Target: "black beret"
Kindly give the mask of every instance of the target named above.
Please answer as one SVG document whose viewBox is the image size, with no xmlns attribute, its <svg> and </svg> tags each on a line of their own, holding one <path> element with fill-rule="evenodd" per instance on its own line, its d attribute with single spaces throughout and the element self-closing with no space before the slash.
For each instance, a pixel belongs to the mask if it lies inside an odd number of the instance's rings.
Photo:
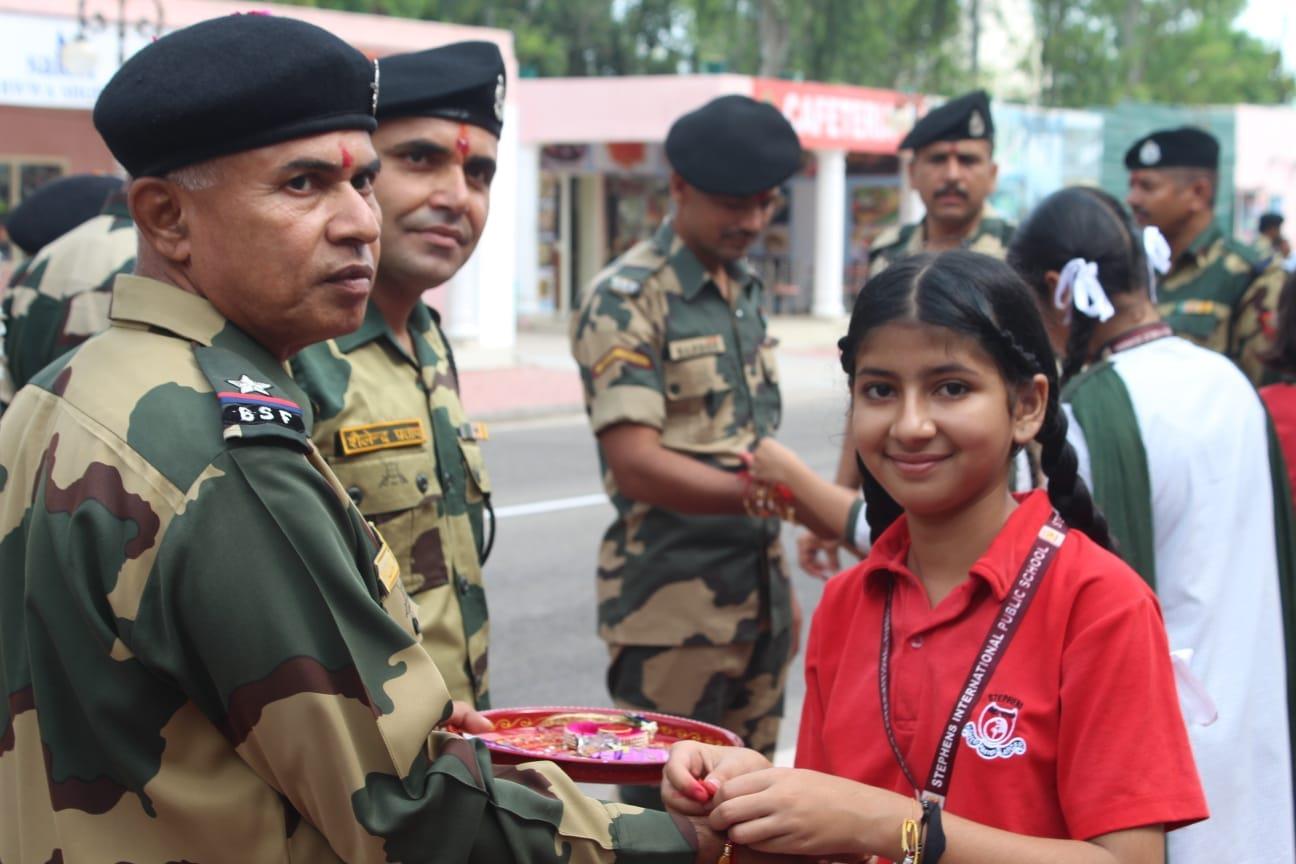
<svg viewBox="0 0 1296 864">
<path fill-rule="evenodd" d="M 740 196 L 754 195 L 776 187 L 800 168 L 802 151 L 797 133 L 780 111 L 771 105 L 737 94 L 717 98 L 675 120 L 665 140 L 665 151 L 671 166 L 689 184 L 707 193 Z"/>
<path fill-rule="evenodd" d="M 935 142 L 976 139 L 993 140 L 994 129 L 988 94 L 983 90 L 977 90 L 952 99 L 926 113 L 914 126 L 900 144 L 900 149 L 917 150 Z"/>
<path fill-rule="evenodd" d="M 395 55 L 380 59 L 381 87 L 378 105 L 378 121 L 407 116 L 441 117 L 480 126 L 498 138 L 502 127 L 505 90 L 505 69 L 503 57 L 494 42 L 468 41 L 417 52 Z"/>
<path fill-rule="evenodd" d="M 1284 217 L 1280 214 L 1271 212 L 1262 214 L 1259 219 L 1258 230 L 1263 232 L 1272 228 L 1280 227 L 1284 221 Z"/>
<path fill-rule="evenodd" d="M 82 174 L 62 178 L 43 185 L 25 198 L 9 215 L 6 225 L 10 238 L 30 257 L 47 244 L 88 220 L 100 214 L 109 196 L 122 188 L 123 180 L 110 176 Z"/>
<path fill-rule="evenodd" d="M 1217 170 L 1219 158 L 1219 142 L 1213 135 L 1199 128 L 1185 126 L 1175 129 L 1155 131 L 1137 140 L 1125 153 L 1124 162 L 1127 169 L 1155 169 L 1177 167 L 1190 167 Z"/>
<path fill-rule="evenodd" d="M 94 123 L 113 154 L 132 176 L 155 176 L 216 157 L 335 130 L 375 128 L 375 67 L 361 53 L 324 29 L 290 18 L 248 13 L 212 19 L 177 30 L 144 47 L 121 67 L 101 92 L 93 112 Z"/>
</svg>

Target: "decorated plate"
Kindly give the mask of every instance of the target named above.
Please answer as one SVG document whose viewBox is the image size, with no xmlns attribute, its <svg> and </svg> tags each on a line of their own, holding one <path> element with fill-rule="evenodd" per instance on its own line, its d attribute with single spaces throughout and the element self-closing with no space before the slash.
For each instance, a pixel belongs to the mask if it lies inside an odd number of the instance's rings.
<svg viewBox="0 0 1296 864">
<path fill-rule="evenodd" d="M 494 731 L 473 736 L 485 742 L 496 765 L 512 765 L 535 760 L 551 760 L 573 779 L 580 782 L 643 785 L 657 784 L 671 744 L 679 740 L 695 740 L 716 745 L 743 746 L 740 738 L 728 730 L 698 721 L 654 712 L 633 712 L 616 709 L 564 706 L 494 709 L 481 712 L 495 724 Z"/>
</svg>

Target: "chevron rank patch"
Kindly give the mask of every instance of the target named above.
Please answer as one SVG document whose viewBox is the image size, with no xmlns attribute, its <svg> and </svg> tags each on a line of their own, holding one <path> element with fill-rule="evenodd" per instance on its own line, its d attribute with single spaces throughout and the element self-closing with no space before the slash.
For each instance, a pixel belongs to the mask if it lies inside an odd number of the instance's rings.
<svg viewBox="0 0 1296 864">
<path fill-rule="evenodd" d="M 653 369 L 652 359 L 646 354 L 619 346 L 611 349 L 607 352 L 594 364 L 592 370 L 594 377 L 599 377 L 613 365 L 620 362 L 645 369 Z"/>
</svg>

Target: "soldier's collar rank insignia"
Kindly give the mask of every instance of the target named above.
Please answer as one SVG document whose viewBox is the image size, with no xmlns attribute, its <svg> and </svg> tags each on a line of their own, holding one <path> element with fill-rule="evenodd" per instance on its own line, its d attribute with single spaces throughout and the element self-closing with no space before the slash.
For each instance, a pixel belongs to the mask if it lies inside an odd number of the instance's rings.
<svg viewBox="0 0 1296 864">
<path fill-rule="evenodd" d="M 494 111 L 495 117 L 498 122 L 502 123 L 504 118 L 503 114 L 505 95 L 505 82 L 503 74 L 499 74 L 497 79 L 494 96 Z"/>
<path fill-rule="evenodd" d="M 225 379 L 225 382 L 239 389 L 239 394 L 252 394 L 269 395 L 269 390 L 274 388 L 272 384 L 253 380 L 245 372 L 239 379 Z"/>
<path fill-rule="evenodd" d="M 1141 147 L 1139 151 L 1139 159 L 1145 165 L 1155 165 L 1160 162 L 1162 155 L 1160 147 L 1156 141 L 1149 139 Z"/>
<path fill-rule="evenodd" d="M 968 131 L 971 138 L 980 138 L 984 136 L 986 132 L 986 124 L 984 119 L 979 111 L 973 110 L 970 115 L 968 121 Z"/>
<path fill-rule="evenodd" d="M 613 276 L 609 279 L 608 288 L 614 292 L 626 296 L 635 296 L 640 292 L 642 285 L 640 281 L 623 275 L 618 274 Z"/>
</svg>

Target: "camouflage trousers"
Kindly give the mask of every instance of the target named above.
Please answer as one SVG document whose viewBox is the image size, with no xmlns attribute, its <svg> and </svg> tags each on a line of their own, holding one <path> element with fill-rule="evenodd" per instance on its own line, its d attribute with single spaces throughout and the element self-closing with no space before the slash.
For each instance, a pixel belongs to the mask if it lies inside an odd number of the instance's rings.
<svg viewBox="0 0 1296 864">
<path fill-rule="evenodd" d="M 786 628 L 777 634 L 763 628 L 755 641 L 713 646 L 641 646 L 609 645 L 610 661 L 607 677 L 608 689 L 616 705 L 623 709 L 659 711 L 686 717 L 726 728 L 738 734 L 748 746 L 772 758 L 783 712 L 786 677 L 791 657 L 791 631 Z M 622 786 L 621 799 L 626 803 L 662 809 L 659 789 L 648 786 Z"/>
</svg>

